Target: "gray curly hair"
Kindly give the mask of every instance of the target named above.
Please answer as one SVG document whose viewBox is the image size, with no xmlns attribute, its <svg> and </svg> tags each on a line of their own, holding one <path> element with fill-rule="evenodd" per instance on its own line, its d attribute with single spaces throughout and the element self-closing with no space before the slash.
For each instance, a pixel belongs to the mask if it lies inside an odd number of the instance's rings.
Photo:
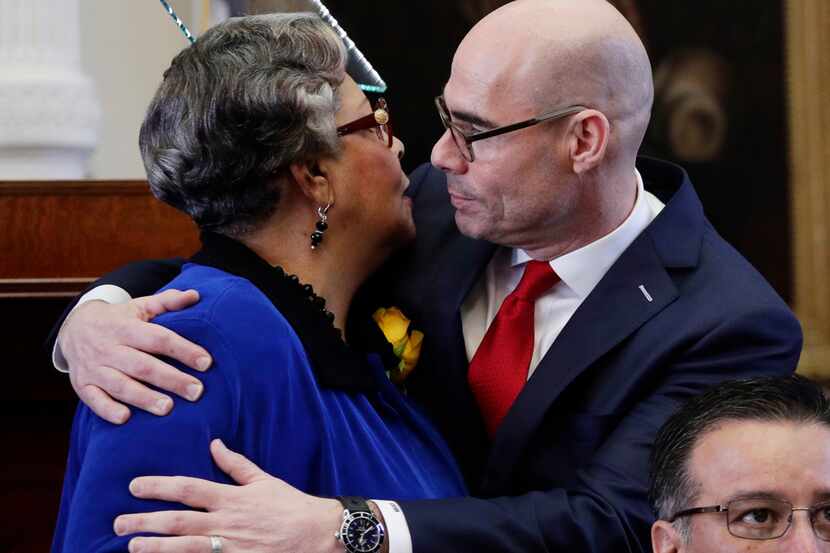
<svg viewBox="0 0 830 553">
<path fill-rule="evenodd" d="M 283 179 L 290 164 L 338 155 L 340 146 L 334 118 L 340 104 L 337 89 L 345 77 L 346 50 L 341 40 L 327 24 L 314 14 L 294 13 L 233 18 L 210 29 L 192 45 L 174 58 L 146 114 L 139 136 L 139 145 L 151 190 L 156 197 L 189 215 L 200 228 L 238 238 L 251 232 L 273 214 L 279 201 Z"/>
</svg>

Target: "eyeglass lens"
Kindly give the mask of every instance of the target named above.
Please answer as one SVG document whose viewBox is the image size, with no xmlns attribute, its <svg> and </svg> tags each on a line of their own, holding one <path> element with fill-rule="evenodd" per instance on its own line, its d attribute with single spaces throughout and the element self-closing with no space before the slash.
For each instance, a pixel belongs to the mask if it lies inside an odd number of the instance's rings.
<svg viewBox="0 0 830 553">
<path fill-rule="evenodd" d="M 727 524 L 729 532 L 736 537 L 761 540 L 766 539 L 772 539 L 783 536 L 791 525 L 793 516 L 793 506 L 788 502 L 770 499 L 745 499 L 733 501 L 727 504 Z M 821 540 L 830 541 L 830 501 L 813 507 L 809 508 L 810 520 L 816 535 Z"/>
<path fill-rule="evenodd" d="M 392 134 L 388 124 L 384 124 L 374 128 L 379 139 L 386 144 L 391 147 L 393 140 Z"/>
<path fill-rule="evenodd" d="M 436 97 L 436 104 L 439 116 L 445 129 L 449 130 L 451 137 L 462 155 L 468 162 L 472 162 L 474 158 L 470 145 L 466 139 L 452 123 L 451 117 L 442 96 Z"/>
</svg>

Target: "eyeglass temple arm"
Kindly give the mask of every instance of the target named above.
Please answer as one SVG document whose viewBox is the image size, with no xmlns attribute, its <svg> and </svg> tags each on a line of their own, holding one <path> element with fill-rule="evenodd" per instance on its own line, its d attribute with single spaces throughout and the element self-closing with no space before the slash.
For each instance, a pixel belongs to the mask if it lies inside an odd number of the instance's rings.
<svg viewBox="0 0 830 553">
<path fill-rule="evenodd" d="M 573 106 L 568 108 L 546 114 L 520 122 L 470 135 L 464 135 L 469 143 L 484 139 L 501 134 L 528 127 L 550 119 L 554 119 L 564 117 L 588 109 L 582 106 Z"/>
<path fill-rule="evenodd" d="M 677 512 L 673 516 L 668 519 L 668 522 L 673 523 L 679 518 L 690 515 L 695 514 L 704 513 L 723 512 L 727 511 L 727 506 L 718 505 L 716 506 L 710 506 L 695 508 L 688 509 Z"/>
<path fill-rule="evenodd" d="M 376 114 L 374 112 L 350 123 L 337 128 L 337 132 L 340 136 L 361 130 L 365 130 L 384 125 L 391 126 L 389 122 L 385 123 L 378 123 Z"/>
</svg>

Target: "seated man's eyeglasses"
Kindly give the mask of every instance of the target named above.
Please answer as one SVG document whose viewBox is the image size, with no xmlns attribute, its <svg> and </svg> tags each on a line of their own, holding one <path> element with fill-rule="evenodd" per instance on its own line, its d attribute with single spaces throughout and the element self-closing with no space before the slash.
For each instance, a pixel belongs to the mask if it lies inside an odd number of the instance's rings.
<svg viewBox="0 0 830 553">
<path fill-rule="evenodd" d="M 453 122 L 450 112 L 446 105 L 443 95 L 435 98 L 436 107 L 443 125 L 450 133 L 462 156 L 469 162 L 475 161 L 472 143 L 481 140 L 529 127 L 545 121 L 563 118 L 581 112 L 588 108 L 577 105 L 546 113 L 530 119 L 484 131 L 471 133 L 464 132 Z"/>
<path fill-rule="evenodd" d="M 342 136 L 364 130 L 374 129 L 379 139 L 387 144 L 388 148 L 392 148 L 394 139 L 389 111 L 387 103 L 384 98 L 379 98 L 376 104 L 375 109 L 372 113 L 336 128 L 338 136 Z"/>
<path fill-rule="evenodd" d="M 810 507 L 795 507 L 788 501 L 764 498 L 749 498 L 731 501 L 722 505 L 691 508 L 677 512 L 667 522 L 673 522 L 679 518 L 704 513 L 726 513 L 726 522 L 729 533 L 735 537 L 754 540 L 770 540 L 782 537 L 792 525 L 794 511 L 807 511 L 815 536 L 824 541 L 830 541 L 830 501 L 826 501 Z"/>
</svg>

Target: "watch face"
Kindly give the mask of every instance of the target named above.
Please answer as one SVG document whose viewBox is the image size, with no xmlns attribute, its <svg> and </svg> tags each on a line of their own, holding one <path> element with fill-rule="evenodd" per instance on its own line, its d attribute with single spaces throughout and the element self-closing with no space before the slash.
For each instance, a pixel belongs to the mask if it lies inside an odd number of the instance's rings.
<svg viewBox="0 0 830 553">
<path fill-rule="evenodd" d="M 383 527 L 370 513 L 362 512 L 350 513 L 348 520 L 345 522 L 345 531 L 342 536 L 343 543 L 346 545 L 348 551 L 358 553 L 370 553 L 378 549 L 382 543 L 384 535 Z"/>
</svg>

